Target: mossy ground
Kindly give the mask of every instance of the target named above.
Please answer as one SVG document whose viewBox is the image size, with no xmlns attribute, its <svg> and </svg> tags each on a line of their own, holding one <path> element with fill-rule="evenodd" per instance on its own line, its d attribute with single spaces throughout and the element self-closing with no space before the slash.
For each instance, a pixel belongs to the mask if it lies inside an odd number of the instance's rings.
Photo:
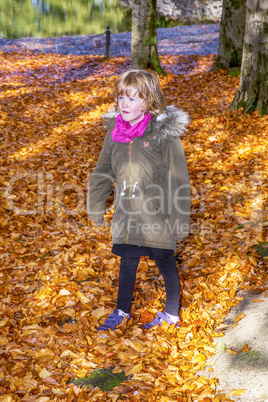
<svg viewBox="0 0 268 402">
<path fill-rule="evenodd" d="M 97 369 L 90 375 L 86 377 L 82 378 L 77 378 L 70 381 L 70 382 L 82 387 L 90 388 L 99 387 L 103 391 L 110 391 L 115 387 L 119 385 L 125 380 L 128 379 L 123 371 L 119 373 L 113 373 L 113 368 L 105 369 Z"/>
<path fill-rule="evenodd" d="M 264 243 L 260 243 L 254 246 L 254 247 L 256 250 L 256 251 L 260 257 L 260 258 L 264 258 L 264 257 L 268 256 L 268 242 L 262 242 Z"/>
<path fill-rule="evenodd" d="M 241 71 L 240 67 L 234 67 L 230 68 L 230 69 L 228 73 L 228 75 L 233 76 L 239 76 L 241 75 Z"/>
</svg>

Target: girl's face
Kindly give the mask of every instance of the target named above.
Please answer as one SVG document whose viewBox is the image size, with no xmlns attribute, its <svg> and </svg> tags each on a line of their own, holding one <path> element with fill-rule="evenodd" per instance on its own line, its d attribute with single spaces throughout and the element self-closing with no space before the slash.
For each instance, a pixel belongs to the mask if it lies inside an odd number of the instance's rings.
<svg viewBox="0 0 268 402">
<path fill-rule="evenodd" d="M 129 122 L 132 126 L 142 120 L 144 116 L 145 112 L 145 111 L 141 109 L 144 108 L 145 104 L 144 99 L 141 99 L 137 93 L 137 90 L 134 88 L 130 88 L 127 92 L 128 92 L 128 94 L 125 92 L 121 95 L 118 96 L 118 109 L 124 121 L 125 121 Z"/>
</svg>

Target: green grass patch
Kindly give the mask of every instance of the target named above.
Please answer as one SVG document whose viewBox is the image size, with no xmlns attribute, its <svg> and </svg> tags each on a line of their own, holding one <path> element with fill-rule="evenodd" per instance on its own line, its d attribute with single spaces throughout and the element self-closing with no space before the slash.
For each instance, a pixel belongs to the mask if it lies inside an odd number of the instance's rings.
<svg viewBox="0 0 268 402">
<path fill-rule="evenodd" d="M 253 246 L 255 249 L 257 253 L 260 257 L 260 258 L 264 258 L 264 257 L 268 256 L 268 242 L 263 242 L 265 243 L 260 243 L 256 245 Z"/>
<path fill-rule="evenodd" d="M 228 74 L 228 75 L 233 76 L 239 76 L 241 75 L 241 71 L 240 67 L 232 67 L 234 68 L 230 68 Z"/>
<path fill-rule="evenodd" d="M 113 373 L 113 368 L 95 369 L 93 373 L 87 377 L 81 378 L 76 378 L 68 382 L 72 383 L 81 387 L 90 388 L 99 387 L 103 391 L 109 391 L 120 384 L 128 378 L 123 371 L 119 373 Z"/>
</svg>

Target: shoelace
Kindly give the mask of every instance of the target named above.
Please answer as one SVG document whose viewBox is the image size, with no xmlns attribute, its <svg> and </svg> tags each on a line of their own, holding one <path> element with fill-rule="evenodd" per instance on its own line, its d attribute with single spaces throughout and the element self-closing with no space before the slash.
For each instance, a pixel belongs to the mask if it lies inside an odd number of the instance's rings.
<svg viewBox="0 0 268 402">
<path fill-rule="evenodd" d="M 112 313 L 113 314 L 110 314 L 106 320 L 105 325 L 108 324 L 115 325 L 121 322 L 124 317 L 122 316 L 120 316 L 116 314 Z"/>
<path fill-rule="evenodd" d="M 159 312 L 158 314 L 157 312 L 157 317 L 156 317 L 149 323 L 143 324 L 143 327 L 146 329 L 150 329 L 155 326 L 158 325 L 162 325 L 162 322 L 165 321 L 169 323 L 170 325 L 174 325 L 175 324 L 178 328 L 180 324 L 172 322 L 168 317 L 168 316 L 161 312 Z"/>
</svg>

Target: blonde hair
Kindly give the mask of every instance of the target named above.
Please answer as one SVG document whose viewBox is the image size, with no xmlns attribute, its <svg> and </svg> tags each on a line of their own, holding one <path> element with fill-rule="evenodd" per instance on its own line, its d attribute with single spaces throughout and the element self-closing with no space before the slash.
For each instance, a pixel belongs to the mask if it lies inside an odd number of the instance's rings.
<svg viewBox="0 0 268 402">
<path fill-rule="evenodd" d="M 133 88 L 137 90 L 137 93 L 140 98 L 145 100 L 145 111 L 149 113 L 154 116 L 163 113 L 166 107 L 165 97 L 158 78 L 155 73 L 143 70 L 130 70 L 119 75 L 115 81 L 114 90 L 114 96 L 116 103 L 119 95 L 120 96 L 125 93 L 129 96 L 128 92 Z"/>
</svg>

